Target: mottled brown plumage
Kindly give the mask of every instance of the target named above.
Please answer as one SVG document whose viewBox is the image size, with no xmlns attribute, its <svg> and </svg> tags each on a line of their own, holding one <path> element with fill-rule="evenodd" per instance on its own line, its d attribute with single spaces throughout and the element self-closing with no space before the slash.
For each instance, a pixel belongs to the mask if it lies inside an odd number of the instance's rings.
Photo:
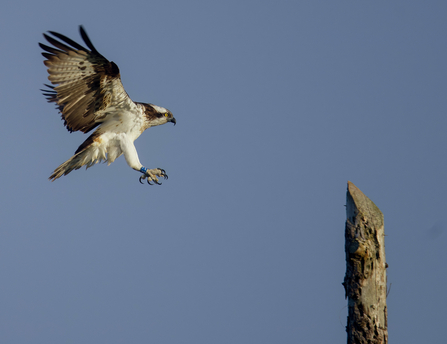
<svg viewBox="0 0 447 344">
<path fill-rule="evenodd" d="M 47 60 L 43 62 L 48 68 L 49 75 L 48 79 L 54 84 L 58 84 L 45 92 L 48 101 L 57 103 L 66 127 L 71 132 L 79 130 L 86 133 L 101 123 L 95 119 L 95 113 L 106 108 L 109 102 L 107 89 L 112 80 L 120 84 L 123 92 L 125 93 L 120 80 L 119 69 L 115 62 L 110 62 L 95 49 L 82 26 L 80 31 L 83 38 L 90 51 L 63 35 L 52 31 L 48 32 L 73 47 L 62 43 L 44 33 L 46 40 L 58 49 L 39 43 L 40 47 L 45 50 L 42 54 Z"/>
</svg>

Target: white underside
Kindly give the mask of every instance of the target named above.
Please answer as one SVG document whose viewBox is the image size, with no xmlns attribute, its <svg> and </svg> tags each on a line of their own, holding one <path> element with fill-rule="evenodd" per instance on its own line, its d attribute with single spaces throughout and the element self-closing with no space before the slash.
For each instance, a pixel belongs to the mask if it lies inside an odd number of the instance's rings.
<svg viewBox="0 0 447 344">
<path fill-rule="evenodd" d="M 122 109 L 119 111 L 110 107 L 105 111 L 99 113 L 103 120 L 101 124 L 92 136 L 94 138 L 92 143 L 58 167 L 50 178 L 53 180 L 69 173 L 84 166 L 88 168 L 95 164 L 103 161 L 110 164 L 123 154 L 128 165 L 135 170 L 139 171 L 143 166 L 140 161 L 135 147 L 134 142 L 145 130 L 152 126 L 164 124 L 168 121 L 165 116 L 154 119 L 153 118 L 149 124 L 142 105 L 133 103 L 131 110 L 127 110 L 129 113 Z"/>
</svg>

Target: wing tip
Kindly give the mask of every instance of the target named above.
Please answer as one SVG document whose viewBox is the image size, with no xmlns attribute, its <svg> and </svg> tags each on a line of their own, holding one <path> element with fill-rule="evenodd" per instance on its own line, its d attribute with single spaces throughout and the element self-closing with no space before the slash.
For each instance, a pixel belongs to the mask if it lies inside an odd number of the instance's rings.
<svg viewBox="0 0 447 344">
<path fill-rule="evenodd" d="M 102 57 L 102 56 L 97 50 L 92 43 L 83 25 L 79 25 L 79 31 L 81 36 L 85 43 L 91 50 L 91 52 L 96 54 Z"/>
</svg>

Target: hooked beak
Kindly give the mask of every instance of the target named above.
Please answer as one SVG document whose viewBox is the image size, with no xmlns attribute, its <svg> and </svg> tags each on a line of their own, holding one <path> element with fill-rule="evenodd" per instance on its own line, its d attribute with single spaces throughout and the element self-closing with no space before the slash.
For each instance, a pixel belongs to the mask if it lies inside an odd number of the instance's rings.
<svg viewBox="0 0 447 344">
<path fill-rule="evenodd" d="M 176 124 L 176 119 L 173 117 L 168 121 L 174 123 L 175 126 Z"/>
</svg>

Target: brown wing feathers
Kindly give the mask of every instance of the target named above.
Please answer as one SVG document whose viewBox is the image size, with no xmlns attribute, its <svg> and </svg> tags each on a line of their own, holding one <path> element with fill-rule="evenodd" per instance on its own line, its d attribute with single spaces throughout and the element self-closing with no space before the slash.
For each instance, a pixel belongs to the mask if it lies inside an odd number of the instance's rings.
<svg viewBox="0 0 447 344">
<path fill-rule="evenodd" d="M 115 63 L 110 62 L 97 51 L 81 25 L 80 34 L 89 50 L 65 36 L 49 30 L 49 33 L 65 43 L 63 43 L 48 35 L 44 34 L 45 38 L 53 47 L 39 43 L 40 47 L 46 51 L 41 53 L 46 59 L 43 63 L 48 67 L 49 79 L 56 87 L 46 85 L 49 89 L 43 90 L 48 102 L 54 102 L 61 113 L 65 125 L 70 132 L 79 130 L 86 133 L 101 123 L 95 120 L 95 114 L 103 105 L 102 81 L 106 78 L 119 78 L 119 70 Z"/>
</svg>

